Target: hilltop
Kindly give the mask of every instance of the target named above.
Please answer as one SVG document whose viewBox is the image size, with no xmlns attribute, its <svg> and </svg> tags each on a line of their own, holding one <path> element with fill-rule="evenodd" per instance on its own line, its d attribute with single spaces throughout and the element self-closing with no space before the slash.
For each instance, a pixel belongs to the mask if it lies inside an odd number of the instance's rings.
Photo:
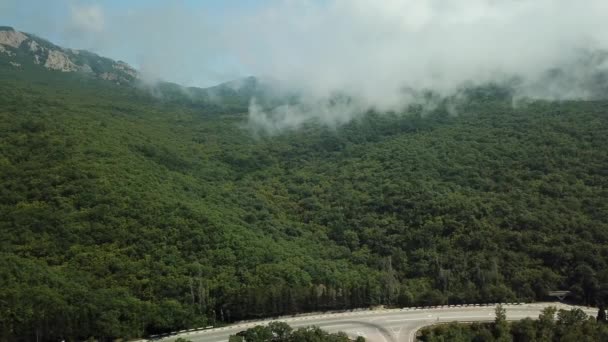
<svg viewBox="0 0 608 342">
<path fill-rule="evenodd" d="M 138 76 L 137 71 L 124 62 L 112 60 L 87 51 L 62 48 L 34 35 L 17 31 L 10 27 L 0 27 L 0 53 L 9 64 L 16 68 L 28 68 L 34 66 L 39 66 L 51 70 L 66 72 L 77 72 L 117 83 L 117 84 L 133 82 Z"/>
<path fill-rule="evenodd" d="M 160 80 L 149 82 L 142 80 L 140 73 L 134 68 L 122 61 L 116 61 L 85 50 L 63 48 L 35 35 L 18 31 L 11 27 L 0 26 L 0 63 L 18 70 L 24 70 L 39 72 L 46 70 L 72 74 L 85 78 L 94 78 L 107 81 L 119 85 L 134 87 L 144 89 L 154 96 L 167 102 L 189 103 L 193 105 L 199 105 L 220 104 L 225 108 L 236 111 L 245 111 L 251 98 L 255 97 L 264 102 L 279 101 L 274 94 L 277 90 L 276 85 L 272 82 L 260 79 L 252 76 L 227 82 L 207 88 L 187 87 L 177 84 Z"/>
</svg>

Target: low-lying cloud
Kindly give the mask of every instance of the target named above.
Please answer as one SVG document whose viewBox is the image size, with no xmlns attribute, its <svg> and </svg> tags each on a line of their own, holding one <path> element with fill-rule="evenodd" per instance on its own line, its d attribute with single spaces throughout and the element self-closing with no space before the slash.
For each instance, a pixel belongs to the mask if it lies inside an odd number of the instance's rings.
<svg viewBox="0 0 608 342">
<path fill-rule="evenodd" d="M 594 52 L 608 49 L 608 2 L 604 0 L 571 1 L 567 0 L 338 0 L 316 1 L 278 0 L 247 7 L 238 2 L 230 2 L 219 11 L 172 1 L 121 11 L 109 8 L 101 2 L 87 1 L 84 8 L 79 0 L 66 1 L 68 8 L 89 9 L 72 19 L 67 28 L 75 22 L 88 28 L 78 34 L 65 29 L 66 40 L 114 58 L 134 62 L 146 74 L 187 85 L 204 86 L 252 74 L 278 80 L 301 93 L 301 104 L 265 109 L 254 100 L 250 109 L 250 123 L 271 131 L 298 127 L 312 118 L 330 125 L 337 125 L 368 109 L 380 111 L 399 111 L 416 99 L 416 92 L 427 90 L 446 96 L 454 94 L 465 84 L 473 85 L 516 81 L 519 96 L 552 99 L 588 98 L 595 95 L 589 88 L 589 78 L 599 71 L 608 70 L 606 62 L 589 64 Z M 559 82 L 550 82 L 548 77 L 555 68 L 561 68 Z M 335 102 L 335 94 L 347 95 L 351 101 Z"/>
<path fill-rule="evenodd" d="M 73 31 L 81 32 L 102 32 L 104 28 L 104 13 L 101 6 L 93 4 L 87 5 L 72 5 L 70 12 L 70 19 Z"/>
<path fill-rule="evenodd" d="M 608 1 L 579 2 L 542 0 L 530 1 L 451 0 L 433 1 L 383 1 L 335 0 L 323 5 L 298 2 L 285 2 L 269 8 L 246 21 L 246 26 L 253 28 L 241 49 L 252 70 L 284 79 L 296 84 L 311 95 L 312 102 L 300 108 L 287 107 L 264 113 L 254 104 L 250 111 L 252 122 L 272 130 L 297 127 L 308 118 L 318 119 L 329 124 L 344 121 L 344 110 L 355 113 L 372 108 L 380 111 L 399 110 L 416 100 L 410 90 L 430 90 L 445 96 L 452 95 L 464 84 L 502 83 L 518 78 L 518 95 L 550 99 L 589 98 L 588 76 L 599 69 L 608 70 L 607 64 L 585 65 L 580 64 L 591 52 L 608 47 Z M 309 104 L 321 103 L 335 92 L 345 93 L 358 100 L 355 108 L 331 108 Z M 547 73 L 553 68 L 562 68 L 564 73 L 558 82 L 548 82 Z"/>
</svg>

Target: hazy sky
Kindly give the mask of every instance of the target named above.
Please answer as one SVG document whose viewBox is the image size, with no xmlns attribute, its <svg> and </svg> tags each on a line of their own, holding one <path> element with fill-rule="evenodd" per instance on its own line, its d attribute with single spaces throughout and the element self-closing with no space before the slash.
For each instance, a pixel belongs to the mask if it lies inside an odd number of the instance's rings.
<svg viewBox="0 0 608 342">
<path fill-rule="evenodd" d="M 442 79 L 463 78 L 499 72 L 523 71 L 564 57 L 575 48 L 606 44 L 607 35 L 608 0 L 569 1 L 553 0 L 336 0 L 319 1 L 277 0 L 260 1 L 248 0 L 127 0 L 86 1 L 82 0 L 0 0 L 0 23 L 13 26 L 20 30 L 37 34 L 64 46 L 87 49 L 112 58 L 124 60 L 137 67 L 166 79 L 193 85 L 208 85 L 252 74 L 294 79 L 304 82 L 323 83 L 328 88 L 351 86 L 353 81 L 367 81 L 370 88 L 376 88 L 378 83 L 404 82 L 403 77 L 442 86 Z"/>
<path fill-rule="evenodd" d="M 207 86 L 249 75 L 266 76 L 285 81 L 307 91 L 314 102 L 336 91 L 346 92 L 357 97 L 364 106 L 389 109 L 404 105 L 403 88 L 431 88 L 446 94 L 466 82 L 486 82 L 516 75 L 529 79 L 532 83 L 548 68 L 575 63 L 581 52 L 608 48 L 608 0 L 325 0 L 270 0 L 266 1 L 210 0 L 193 1 L 127 0 L 88 1 L 82 0 L 0 0 L 0 23 L 47 38 L 63 46 L 88 49 L 105 56 L 126 61 L 148 75 L 188 85 Z M 560 95 L 566 90 L 578 95 L 581 89 L 551 89 Z"/>
</svg>

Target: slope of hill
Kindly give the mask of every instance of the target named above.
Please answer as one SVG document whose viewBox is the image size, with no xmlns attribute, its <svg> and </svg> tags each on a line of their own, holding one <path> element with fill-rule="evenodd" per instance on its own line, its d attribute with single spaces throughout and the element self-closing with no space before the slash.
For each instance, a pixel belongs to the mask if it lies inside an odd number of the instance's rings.
<svg viewBox="0 0 608 342">
<path fill-rule="evenodd" d="M 482 88 L 476 89 L 453 117 L 441 106 L 429 114 L 416 109 L 400 114 L 370 114 L 334 130 L 311 124 L 295 132 L 254 139 L 243 127 L 247 118 L 220 105 L 160 100 L 146 91 L 78 73 L 53 70 L 32 63 L 32 69 L 13 66 L 21 61 L 0 59 L 0 71 L 0 323 L 0 340 L 31 339 L 72 339 L 130 337 L 233 320 L 315 310 L 361 307 L 379 304 L 398 306 L 542 299 L 552 289 L 570 290 L 574 301 L 591 304 L 606 300 L 608 277 L 608 101 L 531 102 L 514 109 L 509 99 Z M 7 49 L 17 57 L 27 40 Z"/>
<path fill-rule="evenodd" d="M 77 72 L 117 83 L 130 83 L 137 79 L 137 72 L 126 63 L 105 58 L 84 50 L 64 49 L 34 35 L 16 31 L 11 27 L 1 26 L 0 31 L 0 58 L 8 61 L 10 65 L 16 68 L 30 68 L 35 65 L 51 70 L 55 70 L 63 72 Z"/>
</svg>

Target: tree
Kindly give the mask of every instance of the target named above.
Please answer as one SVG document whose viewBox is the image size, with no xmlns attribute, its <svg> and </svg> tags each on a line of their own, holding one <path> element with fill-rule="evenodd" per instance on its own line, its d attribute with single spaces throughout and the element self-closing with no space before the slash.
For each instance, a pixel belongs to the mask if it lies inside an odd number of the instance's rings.
<svg viewBox="0 0 608 342">
<path fill-rule="evenodd" d="M 421 340 L 429 342 L 458 341 L 515 341 L 519 342 L 548 341 L 572 342 L 587 341 L 608 341 L 608 326 L 586 316 L 582 310 L 578 309 L 559 311 L 557 325 L 554 321 L 555 308 L 547 308 L 540 316 L 538 322 L 529 318 L 508 324 L 510 332 L 499 336 L 493 335 L 488 328 L 494 328 L 495 332 L 500 330 L 499 325 L 505 322 L 500 317 L 494 324 L 480 323 L 468 324 L 454 323 L 429 327 L 420 330 Z M 497 313 L 497 317 L 503 316 L 502 313 Z"/>
<path fill-rule="evenodd" d="M 576 308 L 577 309 L 567 310 L 560 309 L 557 315 L 558 319 L 557 320 L 558 325 L 571 326 L 579 324 L 587 320 L 588 317 L 586 313 L 580 309 Z"/>
<path fill-rule="evenodd" d="M 287 323 L 283 322 L 272 322 L 268 324 L 268 328 L 269 328 L 273 336 L 273 341 L 285 341 L 289 337 L 293 330 Z"/>
<path fill-rule="evenodd" d="M 604 306 L 602 305 L 601 305 L 598 310 L 598 313 L 596 318 L 598 322 L 606 323 L 607 321 L 606 311 Z"/>
<path fill-rule="evenodd" d="M 555 307 L 548 307 L 542 310 L 539 316 L 537 337 L 542 341 L 552 341 L 555 331 L 555 317 L 557 310 Z"/>
<path fill-rule="evenodd" d="M 229 342 L 243 342 L 244 340 L 243 336 L 239 335 L 230 335 L 229 338 Z"/>
<path fill-rule="evenodd" d="M 238 334 L 241 334 L 246 342 L 267 342 L 272 340 L 273 336 L 271 331 L 268 327 L 262 326 L 256 326 Z"/>
<path fill-rule="evenodd" d="M 506 311 L 501 304 L 497 304 L 495 311 L 495 328 L 496 336 L 499 341 L 506 341 L 510 340 L 509 325 L 507 321 Z"/>
<path fill-rule="evenodd" d="M 347 335 L 342 332 L 331 334 L 315 326 L 298 329 L 294 331 L 287 323 L 281 322 L 272 322 L 267 326 L 257 326 L 230 336 L 229 339 L 230 342 L 351 342 Z M 365 338 L 359 337 L 356 342 L 365 342 Z"/>
<path fill-rule="evenodd" d="M 511 332 L 515 341 L 526 342 L 532 342 L 536 340 L 536 325 L 534 321 L 530 318 L 526 318 L 518 322 L 513 323 L 511 328 Z"/>
</svg>

